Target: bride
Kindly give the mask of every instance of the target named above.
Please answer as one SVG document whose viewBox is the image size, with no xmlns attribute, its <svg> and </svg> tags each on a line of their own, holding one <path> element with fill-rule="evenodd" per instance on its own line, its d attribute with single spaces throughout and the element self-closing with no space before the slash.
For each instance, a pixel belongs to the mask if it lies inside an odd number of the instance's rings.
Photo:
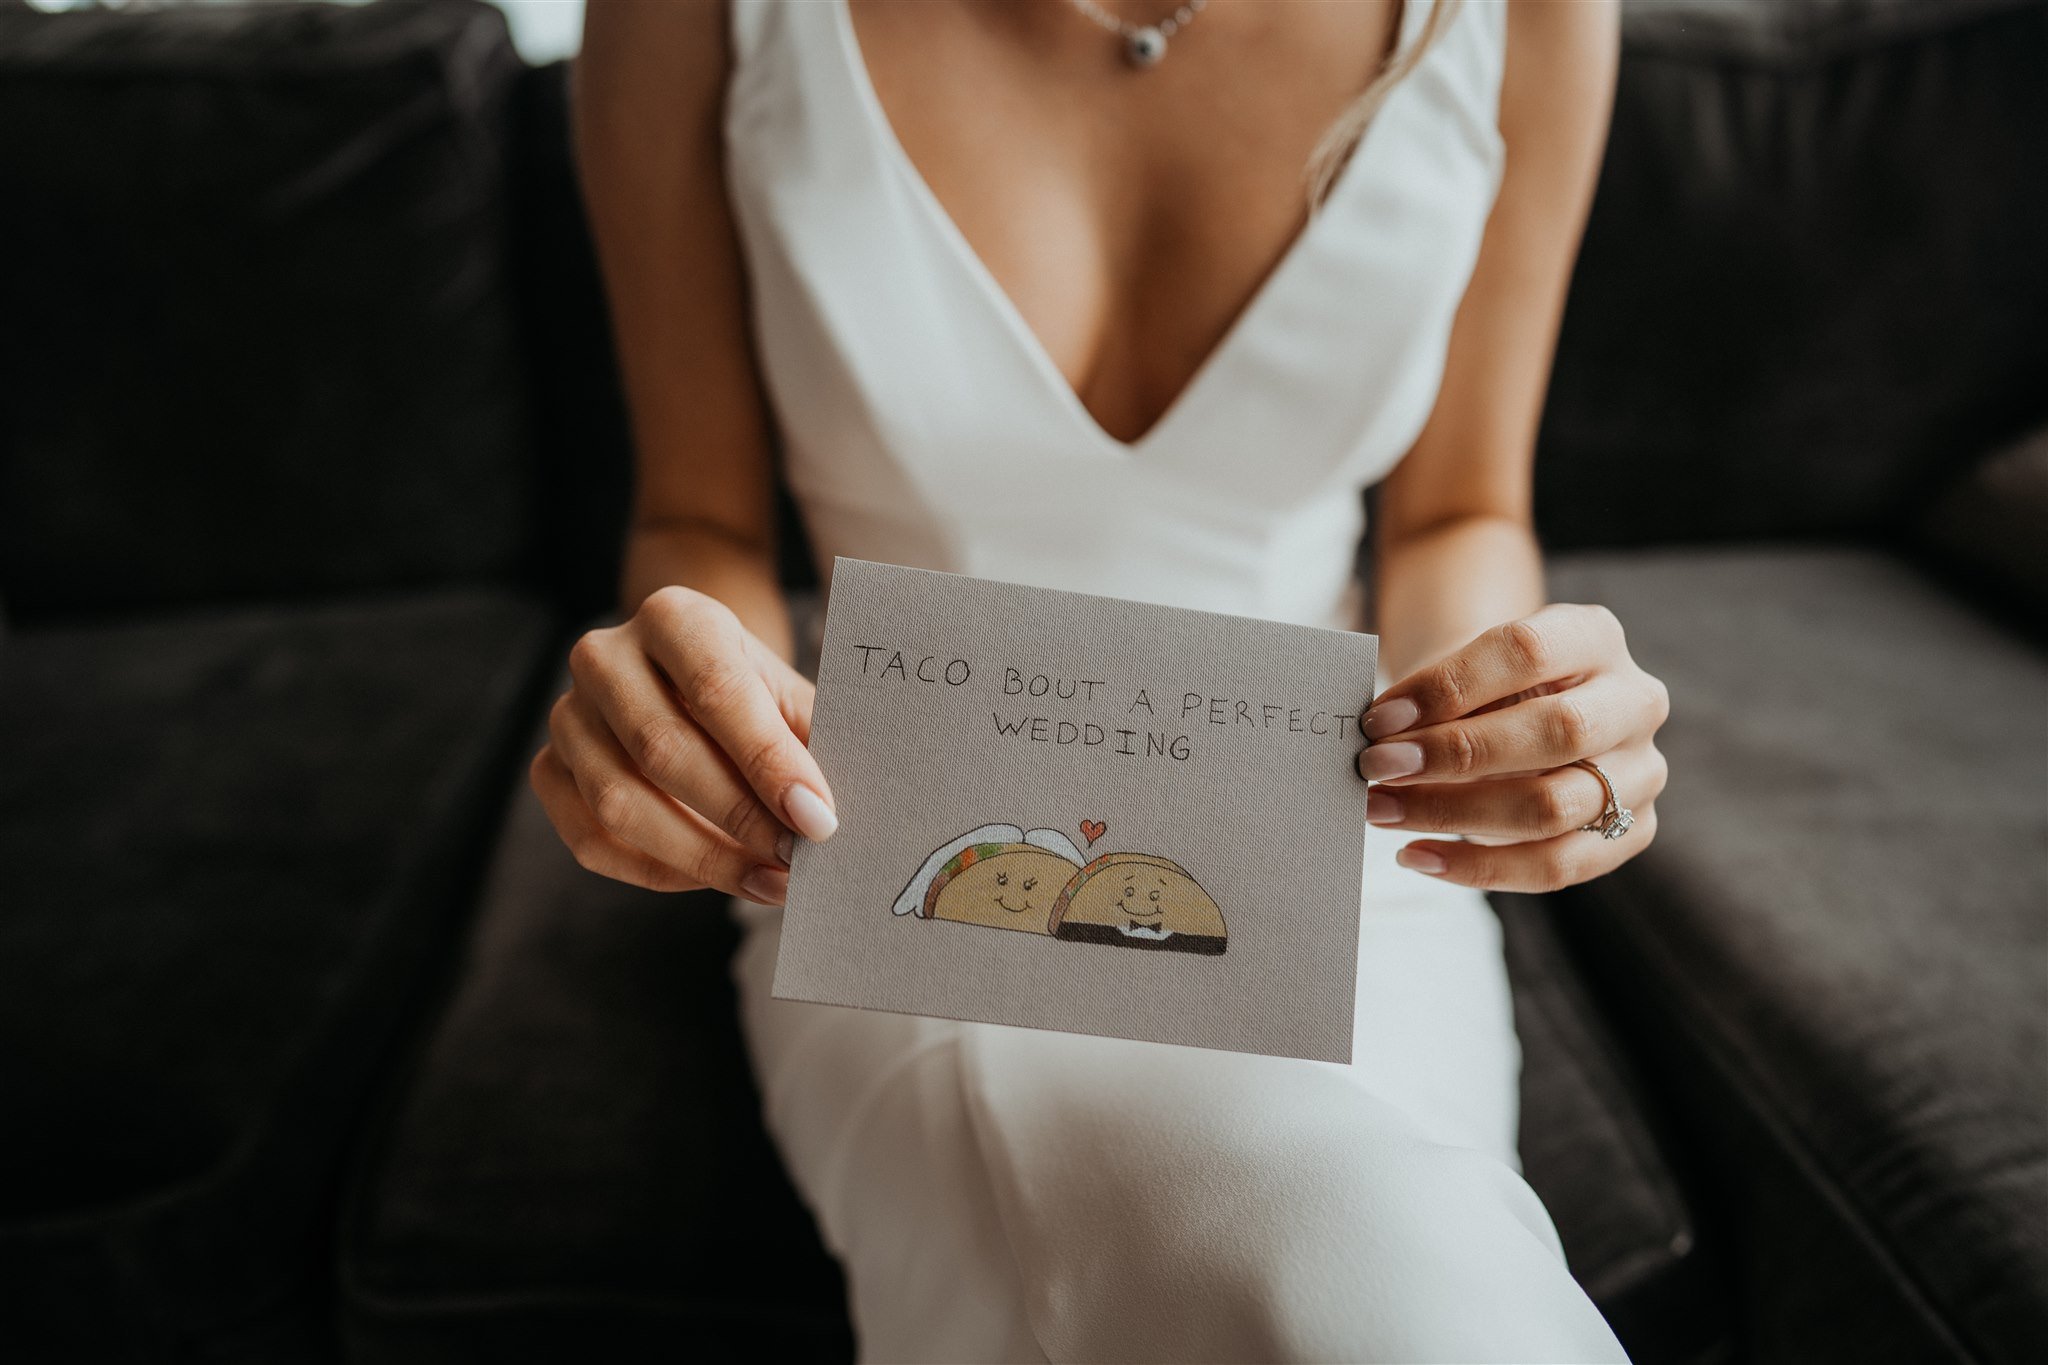
<svg viewBox="0 0 2048 1365">
<path fill-rule="evenodd" d="M 1602 147 L 1618 43 L 1610 5 L 1440 0 L 773 0 L 592 4 L 574 90 L 581 167 L 618 336 L 639 461 L 619 626 L 582 636 L 531 778 L 557 830 L 588 869 L 647 887 L 732 892 L 747 935 L 734 967 L 771 1132 L 847 1278 L 862 1354 L 874 1360 L 1211 1359 L 1616 1360 L 1623 1352 L 1573 1278 L 1515 1155 L 1518 1053 L 1489 889 L 1552 889 L 1603 874 L 1655 834 L 1665 689 L 1633 662 L 1616 619 L 1599 605 L 1546 604 L 1530 505 L 1534 438 L 1563 296 Z M 787 483 L 824 565 L 838 554 L 1356 630 L 1371 609 L 1387 672 L 1361 682 L 1367 857 L 1360 917 L 1355 1063 L 1336 1066 L 780 1002 L 769 995 L 792 839 L 829 840 L 837 824 L 829 780 L 805 749 L 813 687 L 795 669 L 773 542 L 775 482 Z M 1365 487 L 1378 485 L 1368 590 L 1357 570 Z"/>
</svg>

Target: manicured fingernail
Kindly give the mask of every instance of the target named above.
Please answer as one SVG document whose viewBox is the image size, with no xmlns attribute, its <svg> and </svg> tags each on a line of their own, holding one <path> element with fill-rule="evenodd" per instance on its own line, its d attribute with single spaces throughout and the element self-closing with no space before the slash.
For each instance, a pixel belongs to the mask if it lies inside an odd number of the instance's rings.
<svg viewBox="0 0 2048 1365">
<path fill-rule="evenodd" d="M 1367 819 L 1371 824 L 1382 825 L 1399 823 L 1403 814 L 1403 802 L 1399 796 L 1382 788 L 1370 788 L 1367 797 Z"/>
<path fill-rule="evenodd" d="M 741 880 L 741 890 L 748 900 L 765 905 L 780 905 L 787 896 L 788 874 L 784 870 L 761 866 L 753 867 Z"/>
<path fill-rule="evenodd" d="M 1362 719 L 1361 728 L 1367 738 L 1377 740 L 1385 736 L 1400 733 L 1414 726 L 1419 719 L 1419 706 L 1409 698 L 1398 698 L 1369 708 Z"/>
<path fill-rule="evenodd" d="M 1364 751 L 1359 761 L 1360 774 L 1370 781 L 1379 781 L 1411 775 L 1422 770 L 1424 758 L 1422 747 L 1418 743 L 1404 741 L 1390 744 L 1375 744 Z"/>
<path fill-rule="evenodd" d="M 823 842 L 830 839 L 836 831 L 838 822 L 835 814 L 820 796 L 809 788 L 799 784 L 791 787 L 784 799 L 785 813 L 796 831 L 812 842 Z"/>
<path fill-rule="evenodd" d="M 778 836 L 775 847 L 775 851 L 779 860 L 786 866 L 791 862 L 794 846 L 794 835 L 786 829 Z"/>
<path fill-rule="evenodd" d="M 1398 865 L 1420 872 L 1434 875 L 1443 873 L 1448 866 L 1444 856 L 1425 848 L 1404 847 L 1395 854 Z"/>
</svg>

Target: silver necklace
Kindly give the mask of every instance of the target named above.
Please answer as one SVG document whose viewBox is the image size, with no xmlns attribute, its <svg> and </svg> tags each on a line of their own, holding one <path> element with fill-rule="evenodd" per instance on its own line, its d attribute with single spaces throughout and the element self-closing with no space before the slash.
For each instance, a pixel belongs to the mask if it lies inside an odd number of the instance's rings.
<svg viewBox="0 0 2048 1365">
<path fill-rule="evenodd" d="M 1068 0 L 1082 16 L 1122 38 L 1125 59 L 1133 68 L 1144 69 L 1156 65 L 1165 55 L 1168 39 L 1189 25 L 1206 6 L 1209 0 L 1186 0 L 1171 15 L 1152 25 L 1133 24 L 1108 11 L 1093 0 Z"/>
</svg>

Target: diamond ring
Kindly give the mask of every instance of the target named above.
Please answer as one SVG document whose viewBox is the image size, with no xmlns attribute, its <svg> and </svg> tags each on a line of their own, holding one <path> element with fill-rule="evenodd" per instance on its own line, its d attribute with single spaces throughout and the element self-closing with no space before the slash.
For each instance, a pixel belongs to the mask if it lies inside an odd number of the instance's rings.
<svg viewBox="0 0 2048 1365">
<path fill-rule="evenodd" d="M 1607 839 L 1618 839 L 1628 832 L 1634 822 L 1633 812 L 1620 804 L 1611 780 L 1601 767 L 1591 759 L 1578 759 L 1574 764 L 1585 768 L 1593 773 L 1601 783 L 1605 793 L 1606 803 L 1601 815 L 1593 822 L 1579 827 L 1581 831 L 1596 833 Z"/>
</svg>

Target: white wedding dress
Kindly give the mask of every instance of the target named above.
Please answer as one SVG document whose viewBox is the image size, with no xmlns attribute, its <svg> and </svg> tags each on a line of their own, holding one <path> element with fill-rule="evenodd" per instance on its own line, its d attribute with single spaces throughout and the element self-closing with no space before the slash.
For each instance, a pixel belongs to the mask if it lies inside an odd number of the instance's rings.
<svg viewBox="0 0 2048 1365">
<path fill-rule="evenodd" d="M 770 998 L 781 912 L 737 904 L 747 937 L 734 967 L 770 1129 L 829 1246 L 845 1265 L 862 1356 L 871 1360 L 1617 1360 L 1622 1350 L 1567 1271 L 1548 1215 L 1518 1173 L 1515 1142 L 1518 1059 L 1497 923 L 1481 895 L 1397 867 L 1398 835 L 1370 830 L 1362 894 L 1354 1065 L 1338 1066 L 791 1003 Z M 786 474 L 823 565 L 839 554 L 1206 609 L 1355 629 L 1360 490 L 1389 471 L 1414 440 L 1434 404 L 1452 320 L 1475 258 L 1503 163 L 1496 115 L 1506 21 L 1496 4 L 1469 2 L 1383 106 L 1328 200 L 1167 415 L 1134 444 L 1112 439 L 1093 419 L 902 151 L 871 87 L 844 0 L 735 0 L 726 129 L 730 188 L 750 280 L 756 342 L 786 450 Z M 1400 41 L 1414 42 L 1428 7 L 1410 0 Z"/>
</svg>

